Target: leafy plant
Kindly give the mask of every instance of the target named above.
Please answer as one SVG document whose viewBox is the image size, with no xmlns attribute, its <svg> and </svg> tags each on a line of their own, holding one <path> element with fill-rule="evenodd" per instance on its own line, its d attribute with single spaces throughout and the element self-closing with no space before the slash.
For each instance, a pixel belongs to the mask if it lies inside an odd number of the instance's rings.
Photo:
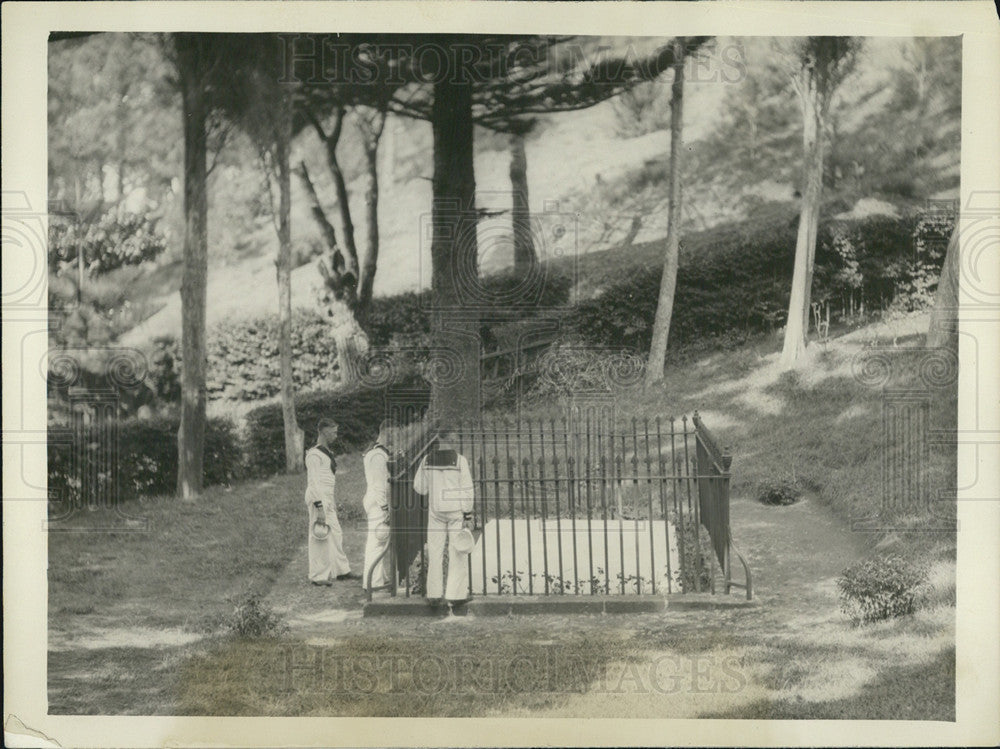
<svg viewBox="0 0 1000 749">
<path fill-rule="evenodd" d="M 684 514 L 683 529 L 675 512 L 671 521 L 681 532 L 677 534 L 681 566 L 679 583 L 683 592 L 704 592 L 709 590 L 711 585 L 711 554 L 713 554 L 711 539 L 706 529 L 697 523 L 689 513 Z"/>
<path fill-rule="evenodd" d="M 763 504 L 778 506 L 785 506 L 793 504 L 798 501 L 802 493 L 798 481 L 793 478 L 769 482 L 764 485 L 758 495 L 757 500 Z"/>
<path fill-rule="evenodd" d="M 109 211 L 94 221 L 86 221 L 76 217 L 68 218 L 54 217 L 50 224 L 48 249 L 49 267 L 57 273 L 63 272 L 76 265 L 81 255 L 86 272 L 93 277 L 127 265 L 135 265 L 155 259 L 166 249 L 166 241 L 149 218 L 140 214 Z"/>
<path fill-rule="evenodd" d="M 898 617 L 914 613 L 920 604 L 928 577 L 927 565 L 896 555 L 884 555 L 857 562 L 846 569 L 837 581 L 842 611 L 857 625 Z"/>
</svg>

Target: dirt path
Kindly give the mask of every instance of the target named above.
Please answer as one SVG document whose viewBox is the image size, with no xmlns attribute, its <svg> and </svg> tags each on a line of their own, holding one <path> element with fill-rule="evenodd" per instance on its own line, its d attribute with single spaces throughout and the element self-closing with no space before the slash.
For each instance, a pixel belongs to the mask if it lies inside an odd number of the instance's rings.
<svg viewBox="0 0 1000 749">
<path fill-rule="evenodd" d="M 352 619 L 360 619 L 365 597 L 358 580 L 337 581 L 330 587 L 313 586 L 307 579 L 308 559 L 307 543 L 304 538 L 301 546 L 275 582 L 267 597 L 272 606 L 286 618 L 292 634 L 314 634 L 329 630 L 330 626 Z M 362 573 L 366 529 L 361 521 L 348 521 L 342 523 L 344 538 L 344 549 L 354 572 Z"/>
</svg>

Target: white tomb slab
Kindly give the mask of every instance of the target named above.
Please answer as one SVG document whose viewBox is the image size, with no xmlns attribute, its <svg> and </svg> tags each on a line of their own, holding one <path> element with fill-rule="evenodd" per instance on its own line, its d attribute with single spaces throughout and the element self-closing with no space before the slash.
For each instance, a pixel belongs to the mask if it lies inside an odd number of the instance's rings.
<svg viewBox="0 0 1000 749">
<path fill-rule="evenodd" d="M 517 594 L 529 593 L 529 558 L 533 577 L 530 593 L 545 594 L 545 574 L 549 576 L 550 592 L 590 594 L 592 573 L 599 587 L 594 592 L 604 593 L 606 583 L 610 594 L 621 594 L 623 573 L 626 593 L 652 593 L 654 580 L 657 595 L 668 593 L 668 579 L 671 592 L 680 592 L 680 563 L 678 541 L 673 524 L 663 520 L 590 519 L 567 519 L 513 518 L 488 520 L 470 556 L 472 593 L 477 595 L 498 593 L 496 577 L 501 576 L 501 593 L 511 594 L 515 571 L 521 577 L 517 584 Z M 668 536 L 669 540 L 669 578 L 668 573 Z"/>
</svg>

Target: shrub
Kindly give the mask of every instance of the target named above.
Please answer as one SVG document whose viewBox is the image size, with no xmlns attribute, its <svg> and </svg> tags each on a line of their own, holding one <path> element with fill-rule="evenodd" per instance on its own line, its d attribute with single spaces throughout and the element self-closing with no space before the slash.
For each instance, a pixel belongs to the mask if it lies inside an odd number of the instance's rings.
<svg viewBox="0 0 1000 749">
<path fill-rule="evenodd" d="M 279 324 L 277 314 L 261 318 L 222 322 L 209 331 L 207 346 L 208 365 L 207 388 L 210 399 L 257 400 L 275 396 L 280 390 Z M 338 380 L 336 372 L 336 347 L 331 324 L 316 311 L 297 310 L 293 313 L 291 338 L 293 381 L 296 388 L 304 389 L 335 385 Z"/>
<path fill-rule="evenodd" d="M 286 633 L 289 628 L 282 616 L 278 613 L 257 593 L 250 593 L 236 605 L 232 614 L 227 621 L 227 628 L 231 634 L 243 638 L 260 638 L 273 637 Z"/>
<path fill-rule="evenodd" d="M 367 325 L 370 341 L 373 345 L 382 346 L 390 344 L 395 337 L 409 342 L 423 340 L 428 336 L 431 330 L 429 311 L 431 297 L 429 291 L 409 292 L 389 297 L 373 298 L 369 309 Z"/>
<path fill-rule="evenodd" d="M 798 501 L 802 493 L 797 481 L 786 479 L 768 483 L 763 486 L 757 498 L 762 504 L 778 506 L 785 506 L 793 504 Z"/>
<path fill-rule="evenodd" d="M 57 272 L 75 270 L 79 254 L 83 255 L 84 265 L 89 275 L 96 276 L 129 265 L 137 265 L 154 259 L 166 249 L 166 241 L 153 220 L 142 214 L 110 211 L 89 222 L 77 217 L 63 217 L 53 216 L 50 224 L 48 250 L 49 266 Z"/>
<path fill-rule="evenodd" d="M 712 584 L 712 560 L 710 555 L 714 554 L 710 535 L 703 525 L 697 524 L 691 515 L 685 513 L 682 532 L 678 533 L 679 553 L 681 563 L 680 580 L 681 590 L 685 592 L 708 592 Z M 671 522 L 681 531 L 680 523 L 676 513 L 672 513 Z"/>
<path fill-rule="evenodd" d="M 521 290 L 522 278 L 510 271 L 493 274 L 480 279 L 483 296 L 478 302 L 488 304 L 493 300 L 504 309 L 504 317 L 508 322 L 531 316 L 532 310 L 537 308 L 548 309 L 563 307 L 569 302 L 573 279 L 547 265 L 537 283 Z M 372 345 L 385 346 L 396 340 L 410 345 L 426 345 L 431 329 L 429 310 L 431 306 L 431 291 L 410 292 L 372 300 L 368 315 L 367 327 Z"/>
<path fill-rule="evenodd" d="M 669 343 L 674 347 L 729 330 L 769 330 L 775 323 L 773 311 L 786 308 L 795 239 L 795 225 L 789 223 L 787 214 L 779 214 L 750 227 L 731 225 L 692 235 L 682 243 Z M 570 325 L 588 341 L 596 344 L 645 350 L 649 349 L 663 266 L 655 263 L 630 267 L 616 273 L 598 296 L 579 304 L 570 317 Z"/>
<path fill-rule="evenodd" d="M 176 417 L 149 419 L 128 419 L 120 422 L 117 469 L 118 500 L 130 500 L 142 496 L 174 493 L 176 486 L 178 465 L 177 436 L 179 421 Z M 50 497 L 89 504 L 97 501 L 99 495 L 114 478 L 106 472 L 89 475 L 82 486 L 73 467 L 73 445 L 51 441 L 48 446 L 48 480 Z M 207 421 L 204 460 L 204 482 L 206 486 L 231 483 L 243 473 L 241 445 L 235 427 L 230 420 L 214 418 Z M 87 445 L 86 449 L 99 450 L 99 444 L 95 442 Z M 92 464 L 98 466 L 102 463 L 95 454 Z"/>
<path fill-rule="evenodd" d="M 645 368 L 645 359 L 627 350 L 619 351 L 602 351 L 560 343 L 549 348 L 540 355 L 537 363 L 538 375 L 531 388 L 531 394 L 542 397 L 567 396 L 582 392 L 595 391 L 609 392 L 641 383 Z"/>
<path fill-rule="evenodd" d="M 336 420 L 340 428 L 338 442 L 338 449 L 355 450 L 367 446 L 376 434 L 379 423 L 387 415 L 387 390 L 383 388 L 368 388 L 359 386 L 348 389 L 330 389 L 311 392 L 296 397 L 296 413 L 299 424 L 305 431 L 306 445 L 312 444 L 316 438 L 316 424 L 319 418 L 325 416 Z M 247 466 L 252 475 L 269 475 L 282 471 L 285 465 L 284 427 L 280 403 L 271 403 L 254 409 L 247 414 Z M 406 393 L 407 401 L 419 411 L 429 405 L 430 391 L 424 380 L 411 380 L 396 386 Z"/>
<path fill-rule="evenodd" d="M 912 614 L 919 606 L 928 577 L 928 570 L 924 564 L 914 562 L 898 555 L 885 555 L 857 562 L 846 569 L 837 581 L 842 611 L 857 625 Z"/>
<path fill-rule="evenodd" d="M 254 319 L 228 321 L 212 326 L 207 335 L 207 396 L 213 400 L 252 401 L 273 397 L 280 392 L 279 322 L 276 314 Z M 297 390 L 331 389 L 339 384 L 335 341 L 329 320 L 317 311 L 299 309 L 293 313 L 291 337 L 293 381 Z M 397 343 L 417 350 L 430 346 L 430 291 L 373 299 L 366 326 L 373 346 L 387 346 Z M 156 340 L 152 354 L 155 387 L 174 397 L 179 397 L 179 390 L 173 387 L 174 372 L 179 371 L 180 351 L 176 341 L 164 338 Z M 569 297 L 571 278 L 551 272 L 545 276 L 537 298 L 530 301 L 541 307 L 555 307 L 565 304 Z M 482 279 L 485 293 L 507 304 L 511 303 L 520 282 L 512 273 L 500 273 Z M 517 311 L 515 317 L 529 316 L 531 308 L 525 307 Z"/>
<path fill-rule="evenodd" d="M 180 381 L 180 347 L 175 337 L 167 335 L 154 338 L 152 342 L 152 348 L 148 356 L 149 368 L 147 378 L 148 383 L 158 399 L 166 403 L 176 403 L 180 401 L 181 390 Z"/>
</svg>

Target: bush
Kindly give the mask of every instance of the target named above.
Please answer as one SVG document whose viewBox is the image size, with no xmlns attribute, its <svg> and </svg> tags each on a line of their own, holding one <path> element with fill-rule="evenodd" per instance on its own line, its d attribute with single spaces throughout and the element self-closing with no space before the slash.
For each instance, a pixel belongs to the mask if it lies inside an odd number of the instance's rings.
<svg viewBox="0 0 1000 749">
<path fill-rule="evenodd" d="M 209 332 L 207 344 L 208 367 L 207 376 L 207 389 L 210 398 L 230 400 L 258 400 L 274 396 L 280 392 L 279 322 L 277 314 L 250 320 L 228 321 L 214 326 Z M 297 310 L 293 314 L 291 336 L 293 381 L 296 388 L 304 389 L 335 385 L 338 380 L 336 372 L 336 347 L 330 322 L 316 311 Z"/>
<path fill-rule="evenodd" d="M 149 368 L 147 377 L 148 383 L 158 399 L 164 403 L 179 403 L 181 394 L 180 375 L 180 350 L 179 345 L 175 337 L 167 335 L 154 338 L 152 342 L 152 350 L 148 353 Z"/>
<path fill-rule="evenodd" d="M 297 396 L 295 404 L 298 423 L 305 431 L 306 446 L 313 444 L 316 439 L 316 424 L 320 417 L 330 417 L 337 421 L 339 427 L 338 450 L 358 450 L 370 444 L 376 433 L 380 422 L 387 414 L 387 391 L 383 388 L 359 388 L 322 390 Z M 247 465 L 251 475 L 266 476 L 283 471 L 285 463 L 284 427 L 280 402 L 255 408 L 247 414 Z M 429 405 L 430 395 L 429 388 L 424 381 L 415 379 L 397 385 L 401 390 L 405 390 L 407 399 L 419 411 Z"/>
<path fill-rule="evenodd" d="M 493 274 L 480 279 L 484 299 L 478 301 L 488 304 L 491 300 L 504 309 L 504 317 L 509 322 L 531 316 L 533 309 L 551 309 L 565 306 L 569 300 L 573 279 L 547 266 L 537 283 L 522 290 L 522 278 L 510 271 Z M 369 310 L 367 326 L 371 343 L 377 346 L 385 346 L 397 341 L 410 345 L 426 345 L 431 331 L 429 311 L 431 304 L 431 291 L 410 292 L 389 297 L 373 299 Z"/>
<path fill-rule="evenodd" d="M 729 330 L 768 330 L 774 323 L 771 308 L 786 309 L 792 268 L 795 232 L 784 217 L 773 221 L 748 238 L 738 226 L 696 234 L 682 244 L 670 335 L 672 347 Z M 571 326 L 590 343 L 648 351 L 650 345 L 663 265 L 657 264 L 628 267 L 616 274 L 598 297 L 579 304 L 571 317 Z"/>
<path fill-rule="evenodd" d="M 142 496 L 172 494 L 176 487 L 178 464 L 177 444 L 178 418 L 124 419 L 119 426 L 117 481 L 119 500 L 130 500 Z M 48 474 L 49 496 L 59 500 L 69 500 L 87 504 L 94 503 L 114 478 L 108 472 L 92 474 L 82 486 L 73 468 L 73 445 L 50 442 L 48 446 Z M 242 449 L 235 427 L 230 420 L 214 418 L 207 421 L 204 460 L 204 482 L 206 486 L 231 483 L 243 473 Z M 91 464 L 99 466 L 101 462 L 96 454 Z M 87 449 L 99 449 L 98 443 L 91 443 Z"/>
<path fill-rule="evenodd" d="M 227 628 L 231 634 L 243 638 L 257 638 L 274 637 L 287 632 L 289 628 L 279 613 L 275 612 L 271 606 L 257 593 L 250 593 L 236 605 L 232 614 L 227 621 Z"/>
<path fill-rule="evenodd" d="M 857 562 L 846 569 L 837 581 L 842 610 L 856 625 L 869 623 L 914 613 L 921 601 L 929 574 L 926 565 L 895 555 L 886 555 Z"/>
<path fill-rule="evenodd" d="M 685 592 L 706 592 L 711 589 L 712 581 L 712 554 L 714 554 L 710 535 L 703 525 L 696 523 L 694 518 L 685 513 L 682 529 L 677 513 L 672 513 L 671 521 L 678 530 L 679 554 L 682 566 L 680 573 L 681 590 Z"/>
<path fill-rule="evenodd" d="M 793 504 L 798 501 L 802 493 L 797 481 L 785 479 L 780 481 L 765 484 L 756 499 L 763 504 L 777 506 L 785 506 Z"/>
<path fill-rule="evenodd" d="M 559 343 L 550 347 L 539 356 L 537 364 L 538 374 L 533 383 L 530 392 L 534 395 L 545 398 L 549 397 L 568 396 L 582 392 L 611 392 L 639 384 L 644 376 L 645 362 L 644 358 L 626 350 L 618 351 L 601 351 Z"/>
</svg>

